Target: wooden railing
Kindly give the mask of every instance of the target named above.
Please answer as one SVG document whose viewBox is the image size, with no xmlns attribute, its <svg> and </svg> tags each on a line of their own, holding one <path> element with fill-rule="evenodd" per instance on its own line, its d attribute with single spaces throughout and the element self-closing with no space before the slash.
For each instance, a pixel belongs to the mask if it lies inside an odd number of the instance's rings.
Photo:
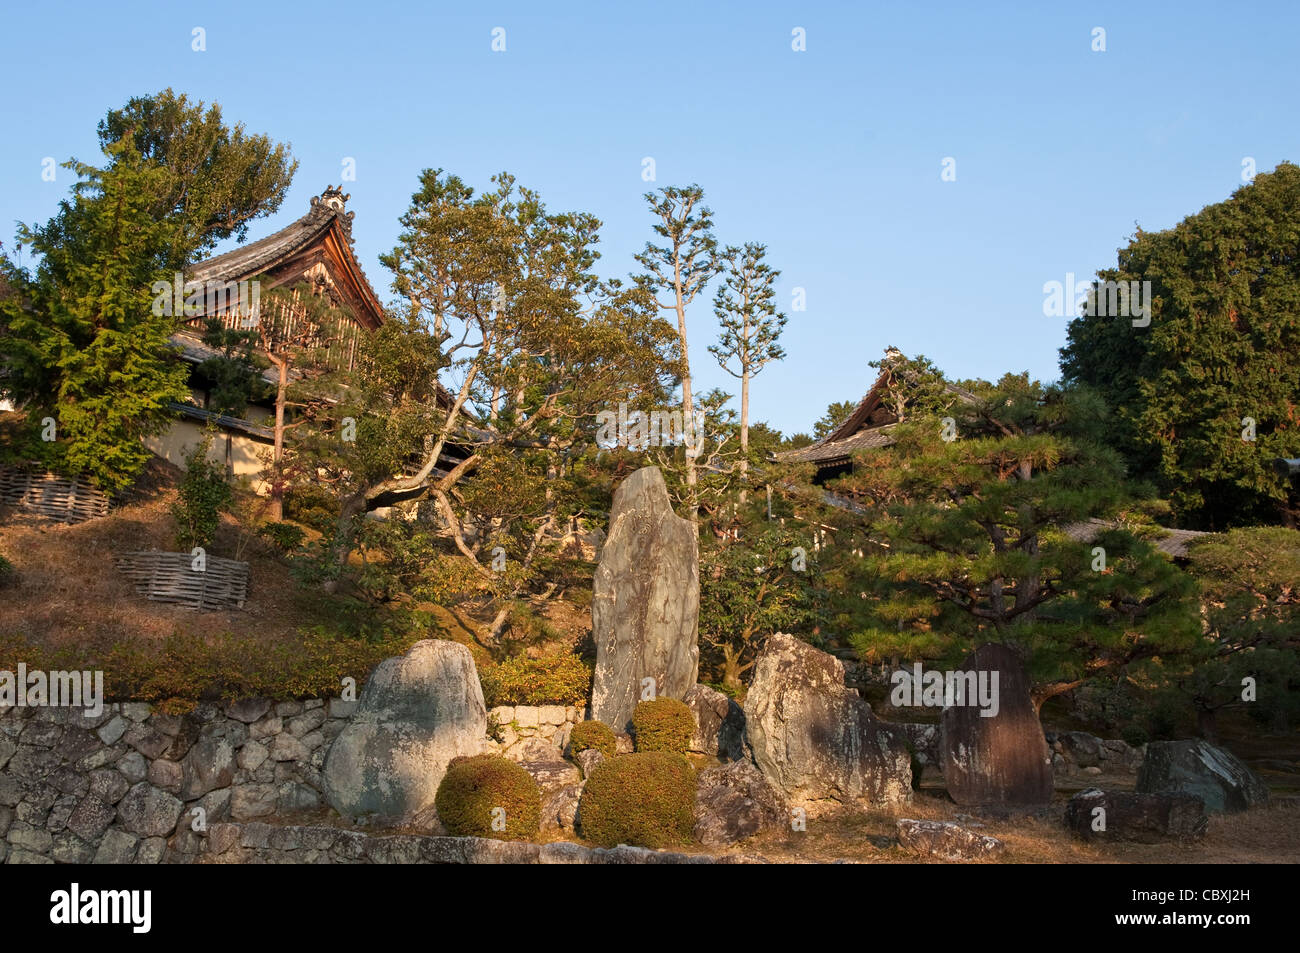
<svg viewBox="0 0 1300 953">
<path fill-rule="evenodd" d="M 309 353 L 311 362 L 319 367 L 337 371 L 349 372 L 355 369 L 360 353 L 362 327 L 346 318 L 321 321 L 307 320 L 306 309 L 297 304 L 299 292 L 294 291 L 290 302 L 281 301 L 269 306 L 275 309 L 271 324 L 276 342 L 288 342 Z M 210 318 L 217 318 L 225 330 L 255 330 L 263 327 L 268 305 L 264 303 L 251 308 L 234 301 L 230 307 L 212 314 L 207 313 L 184 319 L 184 325 L 203 333 Z M 263 338 L 255 339 L 254 347 L 264 351 L 268 342 Z"/>
</svg>

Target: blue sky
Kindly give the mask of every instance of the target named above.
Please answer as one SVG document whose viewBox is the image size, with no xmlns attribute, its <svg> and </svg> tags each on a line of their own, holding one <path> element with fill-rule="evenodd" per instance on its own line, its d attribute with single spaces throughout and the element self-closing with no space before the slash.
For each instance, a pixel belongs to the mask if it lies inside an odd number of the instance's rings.
<svg viewBox="0 0 1300 953">
<path fill-rule="evenodd" d="M 642 194 L 651 187 L 696 182 L 705 189 L 722 243 L 765 242 L 790 321 L 783 342 L 789 357 L 755 380 L 752 414 L 788 433 L 808 429 L 830 401 L 860 398 L 873 376 L 868 364 L 888 345 L 926 354 L 953 377 L 995 377 L 1010 369 L 1053 380 L 1066 320 L 1043 315 L 1043 283 L 1107 267 L 1135 228 L 1162 229 L 1240 187 L 1244 157 L 1266 172 L 1282 160 L 1300 161 L 1299 3 L 835 4 L 824 3 L 474 4 L 322 3 L 21 4 L 6 10 L 0 53 L 10 80 L 0 106 L 0 237 L 10 246 L 16 221 L 43 221 L 72 184 L 69 171 L 42 182 L 42 158 L 97 160 L 94 126 L 108 109 L 167 86 L 222 105 L 227 119 L 291 144 L 301 166 L 284 207 L 250 229 L 256 238 L 303 214 L 312 195 L 340 181 L 345 156 L 356 159 L 356 181 L 347 182 L 358 254 L 382 299 L 392 295 L 378 255 L 392 246 L 420 169 L 439 166 L 482 188 L 501 169 L 538 191 L 551 208 L 587 210 L 604 220 L 602 271 L 622 277 L 652 232 Z M 717 329 L 707 297 L 690 312 L 691 356 L 700 387 L 737 389 L 706 352 Z M 795 287 L 806 289 L 806 311 L 789 310 Z M 955 158 L 956 181 L 940 180 L 944 158 Z M 1105 28 L 1106 52 L 1092 51 L 1094 27 Z M 642 181 L 644 157 L 655 159 L 657 181 Z M 193 28 L 206 30 L 206 52 L 192 50 Z M 505 28 L 505 52 L 491 50 L 495 27 Z M 805 30 L 806 51 L 791 50 L 794 28 Z"/>
</svg>

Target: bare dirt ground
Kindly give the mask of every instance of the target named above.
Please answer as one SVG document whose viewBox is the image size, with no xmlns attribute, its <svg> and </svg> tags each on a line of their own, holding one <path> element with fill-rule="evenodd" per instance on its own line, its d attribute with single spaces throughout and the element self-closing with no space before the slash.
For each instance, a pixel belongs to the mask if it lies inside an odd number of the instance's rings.
<svg viewBox="0 0 1300 953">
<path fill-rule="evenodd" d="M 808 819 L 806 832 L 789 832 L 758 838 L 742 846 L 741 851 L 757 853 L 774 862 L 823 863 L 838 861 L 866 863 L 945 863 L 910 854 L 893 842 L 897 818 L 957 821 L 967 826 L 980 823 L 979 833 L 995 836 L 1007 844 L 1006 854 L 990 863 L 1073 864 L 1300 863 L 1300 805 L 1289 802 L 1236 815 L 1212 815 L 1206 837 L 1195 843 L 1088 845 L 1069 835 L 1061 820 L 1068 795 L 1059 792 L 1051 810 L 1040 816 L 1009 819 L 970 816 L 939 792 L 922 791 L 900 812 L 840 813 Z"/>
</svg>

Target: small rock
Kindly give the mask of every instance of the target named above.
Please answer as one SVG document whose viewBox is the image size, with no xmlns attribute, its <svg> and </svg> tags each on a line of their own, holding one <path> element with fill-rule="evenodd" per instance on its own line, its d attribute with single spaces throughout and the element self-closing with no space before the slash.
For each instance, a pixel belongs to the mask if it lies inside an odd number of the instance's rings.
<svg viewBox="0 0 1300 953">
<path fill-rule="evenodd" d="M 195 799 L 215 789 L 227 787 L 232 783 L 235 767 L 235 750 L 225 738 L 205 737 L 198 741 L 186 756 L 183 764 L 184 772 L 184 781 L 181 794 L 182 798 L 187 801 Z"/>
<path fill-rule="evenodd" d="M 163 837 L 153 837 L 146 840 L 139 845 L 138 852 L 135 859 L 135 863 L 145 865 L 155 865 L 161 863 L 165 855 L 167 843 Z"/>
<path fill-rule="evenodd" d="M 277 735 L 283 730 L 283 721 L 279 716 L 270 715 L 249 726 L 250 739 L 259 740 Z"/>
<path fill-rule="evenodd" d="M 82 799 L 69 817 L 65 827 L 84 840 L 92 843 L 98 840 L 110 826 L 116 816 L 116 810 L 112 805 L 101 800 L 93 794 Z"/>
<path fill-rule="evenodd" d="M 898 840 L 901 846 L 918 854 L 951 861 L 987 860 L 999 856 L 1005 852 L 1005 844 L 995 837 L 978 834 L 952 822 L 901 819 L 897 821 Z"/>
<path fill-rule="evenodd" d="M 589 748 L 578 753 L 575 758 L 582 772 L 583 778 L 589 778 L 592 772 L 597 766 L 605 761 L 605 757 L 602 752 L 593 748 Z"/>
<path fill-rule="evenodd" d="M 67 864 L 85 864 L 90 862 L 95 854 L 91 846 L 74 834 L 68 832 L 64 832 L 55 837 L 51 855 L 55 862 Z"/>
<path fill-rule="evenodd" d="M 277 808 L 279 812 L 285 812 L 314 809 L 320 806 L 322 802 L 319 793 L 306 785 L 293 781 L 286 781 L 278 787 Z"/>
<path fill-rule="evenodd" d="M 263 698 L 249 698 L 229 703 L 224 710 L 227 716 L 242 723 L 251 724 L 258 721 L 265 716 L 271 706 L 270 700 Z"/>
<path fill-rule="evenodd" d="M 240 749 L 237 760 L 239 767 L 250 772 L 255 771 L 270 757 L 267 747 L 258 742 L 249 741 Z"/>
<path fill-rule="evenodd" d="M 171 744 L 173 740 L 149 725 L 137 723 L 130 726 L 123 737 L 126 743 L 148 758 L 153 759 L 161 757 Z"/>
<path fill-rule="evenodd" d="M 96 734 L 105 745 L 114 745 L 125 733 L 129 724 L 127 720 L 119 716 L 115 716 L 96 730 Z"/>
<path fill-rule="evenodd" d="M 299 739 L 290 734 L 282 733 L 273 739 L 268 749 L 271 760 L 278 762 L 293 761 L 302 761 L 308 758 L 310 753 Z"/>
<path fill-rule="evenodd" d="M 107 832 L 101 841 L 93 859 L 94 864 L 128 864 L 134 861 L 139 842 L 139 838 L 125 831 L 117 829 L 112 829 Z"/>
<path fill-rule="evenodd" d="M 118 815 L 126 831 L 146 837 L 155 836 L 168 836 L 174 832 L 183 807 L 182 802 L 170 794 L 146 783 L 139 783 L 130 789 L 118 806 Z"/>
<path fill-rule="evenodd" d="M 564 706 L 552 705 L 538 707 L 538 717 L 541 725 L 547 725 L 558 726 L 566 723 L 566 710 Z"/>
<path fill-rule="evenodd" d="M 114 805 L 123 797 L 129 788 L 130 784 L 119 771 L 105 768 L 93 770 L 89 775 L 89 783 L 87 793 L 108 805 Z"/>
<path fill-rule="evenodd" d="M 246 820 L 274 813 L 277 800 L 277 789 L 274 784 L 254 783 L 233 786 L 230 807 L 231 817 L 236 820 Z"/>
<path fill-rule="evenodd" d="M 48 831 L 37 828 L 19 819 L 11 825 L 7 839 L 12 847 L 26 850 L 40 854 L 48 853 L 53 843 L 53 837 Z"/>
<path fill-rule="evenodd" d="M 146 779 L 148 771 L 148 765 L 143 755 L 137 751 L 132 751 L 122 757 L 117 763 L 117 769 L 127 781 L 134 784 Z"/>
<path fill-rule="evenodd" d="M 1094 788 L 1079 793 L 1069 800 L 1065 814 L 1065 825 L 1078 837 L 1084 840 L 1108 840 L 1152 843 L 1167 839 L 1196 840 L 1203 836 L 1209 824 L 1202 801 L 1193 795 L 1181 793 L 1134 793 L 1104 792 Z"/>
<path fill-rule="evenodd" d="M 177 795 L 181 790 L 183 773 L 181 765 L 175 762 L 159 759 L 150 763 L 148 770 L 148 782 L 161 790 Z"/>
<path fill-rule="evenodd" d="M 132 721 L 139 723 L 147 720 L 151 712 L 151 707 L 148 703 L 134 702 L 130 702 L 122 704 L 122 712 L 125 717 Z"/>
<path fill-rule="evenodd" d="M 519 763 L 536 781 L 544 797 L 567 786 L 580 784 L 581 778 L 578 768 L 564 760 L 554 760 L 550 761 L 525 761 Z"/>
<path fill-rule="evenodd" d="M 557 830 L 568 833 L 574 832 L 578 809 L 584 784 L 576 783 L 553 790 L 543 795 L 541 807 L 541 830 Z"/>
</svg>

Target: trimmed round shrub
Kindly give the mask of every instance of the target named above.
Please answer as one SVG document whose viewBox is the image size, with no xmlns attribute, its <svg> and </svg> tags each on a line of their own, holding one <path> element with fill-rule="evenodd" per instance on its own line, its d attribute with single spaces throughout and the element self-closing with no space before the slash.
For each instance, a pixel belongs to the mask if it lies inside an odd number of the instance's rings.
<svg viewBox="0 0 1300 953">
<path fill-rule="evenodd" d="M 617 753 L 617 742 L 615 734 L 609 726 L 598 720 L 587 720 L 575 725 L 571 733 L 569 743 L 571 756 L 575 756 L 584 750 L 595 749 L 609 759 L 613 758 Z"/>
<path fill-rule="evenodd" d="M 697 782 L 693 768 L 683 756 L 667 752 L 648 752 L 618 756 L 603 762 L 593 770 L 581 797 L 578 816 L 582 836 L 596 846 L 611 847 L 623 844 L 653 848 L 676 846 L 688 842 L 692 835 Z"/>
<path fill-rule="evenodd" d="M 665 697 L 638 703 L 634 711 L 632 721 L 634 741 L 637 752 L 663 751 L 684 754 L 688 751 L 695 728 L 695 720 L 690 708 L 680 700 Z"/>
<path fill-rule="evenodd" d="M 480 670 L 480 678 L 486 703 L 490 707 L 505 705 L 584 705 L 590 690 L 592 677 L 592 670 L 575 655 L 564 655 L 533 659 L 523 655 L 510 658 L 491 668 Z"/>
<path fill-rule="evenodd" d="M 476 836 L 507 840 L 530 839 L 538 834 L 540 822 L 540 789 L 531 775 L 518 764 L 502 756 L 486 754 L 469 757 L 458 757 L 451 761 L 435 795 L 435 806 L 439 819 L 450 834 L 456 836 Z"/>
</svg>

